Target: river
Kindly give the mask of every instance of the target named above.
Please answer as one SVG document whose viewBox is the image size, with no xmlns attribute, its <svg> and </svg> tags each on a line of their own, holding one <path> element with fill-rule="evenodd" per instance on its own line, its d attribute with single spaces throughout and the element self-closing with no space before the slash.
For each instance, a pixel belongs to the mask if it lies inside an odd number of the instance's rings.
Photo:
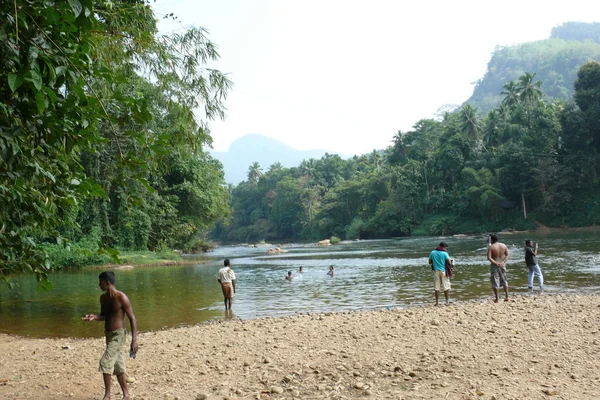
<svg viewBox="0 0 600 400">
<path fill-rule="evenodd" d="M 266 247 L 232 246 L 221 247 L 206 255 L 202 263 L 182 266 L 144 267 L 116 271 L 117 287 L 128 295 L 132 303 L 140 332 L 200 323 L 208 320 L 226 318 L 220 288 L 215 278 L 224 258 L 230 258 L 238 279 L 238 290 L 233 302 L 233 318 L 245 319 L 289 315 L 296 313 L 338 311 L 433 304 L 431 269 L 427 262 L 428 254 L 442 238 L 417 238 L 359 241 L 324 247 L 296 244 L 281 246 L 287 253 L 268 256 Z M 97 275 L 102 271 L 94 268 L 53 273 L 49 276 L 54 288 L 46 292 L 38 290 L 35 280 L 31 275 L 18 276 L 13 281 L 20 286 L 14 290 L 0 285 L 0 332 L 40 337 L 98 337 L 103 335 L 102 323 L 81 321 L 81 315 L 99 312 L 99 291 Z M 540 243 L 539 260 L 544 275 L 546 293 L 566 293 L 597 294 L 600 290 L 600 232 L 539 233 L 526 236 Z M 449 245 L 448 251 L 455 260 L 456 269 L 451 292 L 451 302 L 491 298 L 492 292 L 489 280 L 489 264 L 486 259 L 487 242 L 485 235 L 443 238 Z M 527 269 L 524 263 L 523 250 L 524 234 L 500 234 L 500 240 L 509 246 L 511 257 L 507 267 L 511 293 L 527 294 Z M 335 278 L 326 275 L 329 265 L 335 265 Z M 291 283 L 284 279 L 289 269 L 295 273 Z M 299 266 L 305 267 L 303 275 L 296 272 Z"/>
</svg>

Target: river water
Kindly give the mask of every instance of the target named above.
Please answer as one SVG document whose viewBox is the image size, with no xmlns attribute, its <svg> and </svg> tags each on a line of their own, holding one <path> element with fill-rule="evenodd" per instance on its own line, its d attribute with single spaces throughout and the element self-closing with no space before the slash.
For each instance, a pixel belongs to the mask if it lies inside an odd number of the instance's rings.
<svg viewBox="0 0 600 400">
<path fill-rule="evenodd" d="M 191 325 L 213 319 L 232 317 L 225 315 L 221 292 L 215 277 L 225 258 L 230 258 L 238 279 L 238 290 L 233 302 L 233 317 L 246 319 L 311 312 L 338 311 L 433 304 L 433 290 L 431 269 L 427 262 L 428 254 L 442 238 L 418 238 L 358 241 L 327 247 L 293 244 L 281 246 L 287 253 L 268 256 L 266 247 L 231 246 L 217 248 L 196 265 L 157 267 L 137 267 L 133 269 L 116 271 L 117 287 L 128 295 L 132 303 L 140 332 L 185 325 Z M 38 291 L 33 276 L 25 275 L 15 278 L 18 288 L 10 290 L 0 285 L 0 332 L 42 337 L 96 337 L 104 335 L 102 323 L 81 321 L 81 315 L 99 312 L 98 268 L 53 273 L 50 277 L 53 287 L 49 292 Z M 589 294 L 600 293 L 600 232 L 571 232 L 569 233 L 531 234 L 527 237 L 539 242 L 539 261 L 544 275 L 546 293 L 572 293 Z M 451 292 L 451 302 L 491 298 L 492 292 L 489 280 L 489 264 L 486 259 L 487 243 L 485 235 L 443 238 L 449 245 L 448 251 L 455 260 L 456 269 Z M 527 294 L 527 269 L 524 263 L 523 242 L 526 237 L 520 234 L 500 235 L 500 240 L 509 246 L 511 257 L 507 267 L 511 293 Z M 329 265 L 335 265 L 335 278 L 326 275 Z M 288 270 L 294 271 L 294 278 L 290 283 L 284 279 Z M 302 275 L 296 272 L 300 265 L 306 270 Z"/>
</svg>

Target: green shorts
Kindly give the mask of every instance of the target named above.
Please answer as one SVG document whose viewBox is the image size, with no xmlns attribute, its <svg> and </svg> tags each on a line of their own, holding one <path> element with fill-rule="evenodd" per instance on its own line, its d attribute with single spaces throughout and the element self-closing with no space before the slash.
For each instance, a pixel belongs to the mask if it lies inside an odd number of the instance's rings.
<svg viewBox="0 0 600 400">
<path fill-rule="evenodd" d="M 126 340 L 126 332 L 125 328 L 121 328 L 114 331 L 105 331 L 106 339 L 106 348 L 99 364 L 99 371 L 104 374 L 117 375 L 125 372 L 125 365 L 121 350 Z"/>
</svg>

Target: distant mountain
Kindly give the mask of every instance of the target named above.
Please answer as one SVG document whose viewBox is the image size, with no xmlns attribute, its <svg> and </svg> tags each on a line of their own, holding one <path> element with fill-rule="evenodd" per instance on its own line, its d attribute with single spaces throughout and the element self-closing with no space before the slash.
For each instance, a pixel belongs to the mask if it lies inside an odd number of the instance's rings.
<svg viewBox="0 0 600 400">
<path fill-rule="evenodd" d="M 307 160 L 311 158 L 319 159 L 329 152 L 322 150 L 310 150 L 304 151 L 295 149 L 278 140 L 258 134 L 248 134 L 233 142 L 227 152 L 211 152 L 211 155 L 222 163 L 224 167 L 225 178 L 228 183 L 237 184 L 247 179 L 248 169 L 252 163 L 258 162 L 263 171 L 267 171 L 271 165 L 277 162 L 288 168 L 297 167 L 303 160 Z M 348 156 L 343 154 L 337 153 L 343 158 L 348 158 Z"/>
<path fill-rule="evenodd" d="M 499 105 L 502 99 L 503 85 L 510 81 L 515 81 L 526 72 L 536 73 L 535 80 L 542 82 L 542 90 L 546 99 L 569 99 L 573 94 L 576 75 L 580 67 L 587 61 L 594 60 L 600 61 L 600 23 L 569 22 L 560 26 L 553 28 L 549 39 L 509 46 L 496 48 L 488 65 L 487 71 L 483 78 L 477 82 L 471 97 L 466 103 L 478 108 L 480 112 L 485 113 Z"/>
</svg>

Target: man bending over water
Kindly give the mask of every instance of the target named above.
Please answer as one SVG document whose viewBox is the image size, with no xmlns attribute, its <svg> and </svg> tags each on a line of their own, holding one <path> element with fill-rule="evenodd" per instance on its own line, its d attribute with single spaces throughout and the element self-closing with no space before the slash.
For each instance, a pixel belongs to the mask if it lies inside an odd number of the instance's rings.
<svg viewBox="0 0 600 400">
<path fill-rule="evenodd" d="M 123 393 L 123 399 L 127 400 L 131 398 L 128 390 L 125 375 L 125 364 L 122 355 L 121 348 L 126 341 L 125 314 L 129 318 L 132 334 L 132 339 L 130 349 L 130 354 L 133 358 L 138 349 L 137 338 L 137 325 L 130 301 L 124 293 L 116 289 L 114 271 L 104 271 L 99 276 L 99 286 L 105 293 L 100 296 L 101 310 L 100 314 L 87 314 L 82 319 L 88 321 L 105 321 L 106 349 L 100 361 L 99 370 L 103 375 L 105 390 L 104 400 L 111 400 L 111 376 L 115 374 Z"/>
<path fill-rule="evenodd" d="M 506 245 L 498 241 L 498 236 L 495 234 L 491 234 L 490 239 L 491 243 L 488 248 L 487 257 L 490 262 L 490 278 L 495 297 L 494 303 L 499 301 L 499 289 L 502 285 L 505 293 L 505 301 L 509 301 L 507 276 L 506 269 L 506 263 L 509 258 L 509 251 Z"/>
</svg>

